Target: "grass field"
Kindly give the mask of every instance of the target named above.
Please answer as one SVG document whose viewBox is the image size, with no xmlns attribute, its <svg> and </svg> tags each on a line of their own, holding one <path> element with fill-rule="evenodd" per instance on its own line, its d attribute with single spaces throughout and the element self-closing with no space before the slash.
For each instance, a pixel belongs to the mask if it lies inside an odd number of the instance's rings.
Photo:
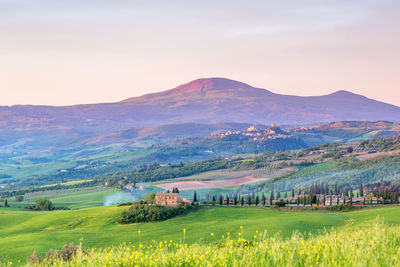
<svg viewBox="0 0 400 267">
<path fill-rule="evenodd" d="M 108 247 L 118 245 L 124 242 L 131 242 L 137 244 L 139 241 L 138 230 L 140 230 L 143 244 L 149 244 L 153 241 L 170 240 L 178 242 L 183 238 L 182 229 L 186 228 L 186 242 L 190 243 L 199 242 L 211 242 L 215 239 L 210 233 L 220 237 L 228 232 L 233 236 L 239 234 L 240 226 L 244 226 L 243 232 L 244 236 L 251 236 L 257 231 L 266 231 L 270 234 L 280 233 L 284 237 L 289 237 L 295 231 L 316 234 L 333 227 L 344 225 L 347 220 L 352 219 L 357 224 L 373 220 L 378 216 L 384 219 L 387 224 L 400 224 L 400 206 L 365 210 L 343 213 L 333 213 L 283 212 L 276 210 L 253 208 L 227 208 L 223 207 L 207 208 L 191 214 L 161 222 L 129 225 L 120 225 L 116 222 L 120 214 L 126 207 L 98 207 L 78 210 L 43 212 L 9 210 L 5 208 L 0 208 L 0 258 L 6 258 L 14 261 L 23 260 L 35 250 L 40 254 L 44 254 L 49 248 L 61 248 L 63 244 L 73 242 L 78 243 L 82 241 L 84 247 Z"/>
<path fill-rule="evenodd" d="M 46 198 L 53 202 L 54 205 L 58 207 L 67 207 L 73 209 L 87 208 L 92 207 L 103 206 L 107 196 L 118 191 L 118 190 L 109 188 L 105 189 L 101 187 L 92 187 L 88 188 L 71 189 L 63 190 L 58 190 L 39 192 L 25 194 L 23 202 L 16 202 L 14 197 L 8 200 L 10 207 L 24 207 L 29 205 L 35 203 L 35 201 L 41 198 Z"/>
<path fill-rule="evenodd" d="M 200 243 L 188 244 L 184 241 L 176 242 L 166 240 L 149 245 L 125 244 L 115 247 L 100 249 L 83 250 L 79 247 L 73 246 L 76 253 L 67 261 L 61 260 L 59 252 L 55 251 L 48 258 L 41 262 L 37 256 L 30 258 L 30 263 L 34 266 L 95 266 L 184 266 L 230 266 L 234 267 L 245 266 L 257 267 L 262 266 L 324 266 L 328 267 L 347 266 L 397 266 L 400 261 L 399 247 L 400 241 L 399 226 L 389 226 L 378 219 L 355 226 L 349 223 L 345 226 L 322 234 L 305 236 L 299 233 L 295 233 L 289 238 L 285 239 L 278 235 L 272 236 L 264 232 L 255 232 L 253 236 L 244 236 L 240 231 L 237 236 L 228 235 L 224 238 L 215 237 L 215 242 L 208 244 Z"/>
</svg>

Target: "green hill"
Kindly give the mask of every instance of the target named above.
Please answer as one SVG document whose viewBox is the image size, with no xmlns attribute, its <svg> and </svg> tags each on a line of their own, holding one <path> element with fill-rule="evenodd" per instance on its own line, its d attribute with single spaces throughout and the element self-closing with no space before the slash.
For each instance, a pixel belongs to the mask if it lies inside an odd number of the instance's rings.
<svg viewBox="0 0 400 267">
<path fill-rule="evenodd" d="M 244 235 L 250 236 L 257 230 L 262 231 L 266 230 L 270 234 L 281 233 L 283 237 L 288 237 L 295 231 L 317 233 L 335 227 L 343 225 L 346 220 L 352 219 L 357 224 L 372 220 L 378 216 L 391 224 L 400 224 L 400 207 L 392 207 L 356 211 L 344 213 L 294 212 L 283 212 L 276 210 L 256 208 L 226 208 L 222 207 L 206 208 L 191 214 L 161 222 L 129 225 L 120 225 L 116 222 L 120 214 L 126 207 L 98 207 L 78 210 L 45 212 L 17 211 L 0 207 L 0 258 L 6 257 L 15 261 L 19 260 L 24 261 L 35 249 L 39 254 L 43 254 L 51 248 L 58 248 L 67 243 L 73 242 L 78 243 L 82 242 L 84 247 L 108 247 L 126 242 L 139 243 L 138 229 L 141 231 L 142 244 L 149 244 L 153 241 L 167 240 L 180 241 L 183 237 L 182 229 L 186 229 L 186 242 L 213 242 L 214 238 L 210 234 L 220 237 L 228 232 L 236 237 L 240 230 L 240 226 L 243 226 Z"/>
</svg>

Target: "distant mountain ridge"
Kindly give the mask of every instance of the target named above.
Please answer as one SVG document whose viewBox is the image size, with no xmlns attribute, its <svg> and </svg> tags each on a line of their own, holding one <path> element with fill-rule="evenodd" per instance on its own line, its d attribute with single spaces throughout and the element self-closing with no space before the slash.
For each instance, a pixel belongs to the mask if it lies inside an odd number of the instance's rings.
<svg viewBox="0 0 400 267">
<path fill-rule="evenodd" d="M 59 107 L 45 106 L 24 106 L 0 107 L 0 134 L 7 134 L 24 136 L 41 132 L 81 136 L 106 133 L 144 127 L 157 126 L 167 124 L 196 123 L 221 123 L 225 122 L 256 123 L 268 125 L 272 123 L 285 124 L 295 124 L 299 125 L 309 123 L 355 120 L 362 121 L 375 121 L 382 120 L 398 122 L 400 117 L 400 107 L 380 102 L 346 91 L 340 91 L 327 95 L 306 97 L 276 94 L 267 90 L 253 87 L 244 83 L 223 78 L 209 78 L 196 80 L 166 91 L 130 98 L 120 102 Z"/>
</svg>

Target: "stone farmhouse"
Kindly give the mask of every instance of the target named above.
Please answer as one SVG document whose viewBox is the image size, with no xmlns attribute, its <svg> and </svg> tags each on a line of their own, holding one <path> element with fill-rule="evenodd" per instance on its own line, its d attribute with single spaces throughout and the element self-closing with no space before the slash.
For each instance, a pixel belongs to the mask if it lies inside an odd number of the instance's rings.
<svg viewBox="0 0 400 267">
<path fill-rule="evenodd" d="M 188 204 L 192 203 L 188 200 L 180 196 L 179 193 L 166 193 L 158 192 L 157 194 L 156 192 L 155 199 L 156 205 L 161 206 L 176 206 L 179 204 Z"/>
</svg>

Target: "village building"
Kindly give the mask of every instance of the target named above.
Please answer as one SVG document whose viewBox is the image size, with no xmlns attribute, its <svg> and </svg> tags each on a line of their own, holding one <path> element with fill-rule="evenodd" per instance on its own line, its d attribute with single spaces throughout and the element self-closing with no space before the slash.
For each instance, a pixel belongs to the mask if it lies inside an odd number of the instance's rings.
<svg viewBox="0 0 400 267">
<path fill-rule="evenodd" d="M 156 192 L 155 199 L 156 205 L 161 206 L 176 206 L 179 204 L 190 204 L 191 202 L 185 198 L 182 197 L 178 194 L 180 193 L 166 193 L 158 192 L 157 194 Z"/>
</svg>

